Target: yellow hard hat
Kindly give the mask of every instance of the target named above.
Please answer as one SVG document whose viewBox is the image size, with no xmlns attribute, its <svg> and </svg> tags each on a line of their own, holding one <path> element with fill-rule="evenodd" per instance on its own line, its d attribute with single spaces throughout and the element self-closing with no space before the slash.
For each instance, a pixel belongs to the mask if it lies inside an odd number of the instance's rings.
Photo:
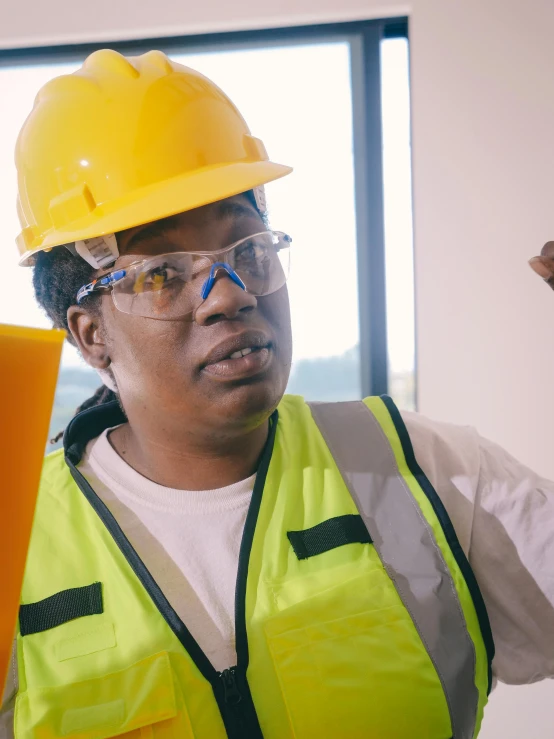
<svg viewBox="0 0 554 739">
<path fill-rule="evenodd" d="M 42 88 L 17 140 L 16 155 L 18 178 L 18 212 L 23 232 L 16 239 L 21 256 L 20 264 L 33 264 L 32 254 L 60 245 L 99 237 L 205 205 L 260 186 L 288 174 L 292 168 L 269 161 L 263 142 L 251 135 L 248 126 L 230 99 L 211 81 L 199 73 L 169 60 L 162 52 L 154 51 L 129 59 L 110 49 L 92 53 L 77 72 L 53 79 Z"/>
</svg>

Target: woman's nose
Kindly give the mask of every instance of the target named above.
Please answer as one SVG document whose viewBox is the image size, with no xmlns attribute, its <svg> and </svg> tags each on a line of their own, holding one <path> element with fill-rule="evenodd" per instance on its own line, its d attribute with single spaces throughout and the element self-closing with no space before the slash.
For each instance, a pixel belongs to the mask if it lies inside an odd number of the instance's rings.
<svg viewBox="0 0 554 739">
<path fill-rule="evenodd" d="M 207 325 L 223 319 L 235 319 L 239 314 L 249 312 L 257 307 L 257 300 L 255 296 L 247 292 L 234 281 L 225 269 L 220 269 L 217 273 L 208 295 L 199 306 L 195 313 L 195 322 L 201 325 Z"/>
</svg>

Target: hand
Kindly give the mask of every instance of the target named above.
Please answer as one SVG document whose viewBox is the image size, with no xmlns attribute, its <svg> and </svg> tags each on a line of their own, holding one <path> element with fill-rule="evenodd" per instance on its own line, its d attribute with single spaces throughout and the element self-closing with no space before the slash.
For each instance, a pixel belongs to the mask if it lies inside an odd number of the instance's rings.
<svg viewBox="0 0 554 739">
<path fill-rule="evenodd" d="M 554 290 L 554 241 L 550 241 L 544 245 L 541 251 L 541 256 L 535 257 L 528 261 L 532 269 Z"/>
</svg>

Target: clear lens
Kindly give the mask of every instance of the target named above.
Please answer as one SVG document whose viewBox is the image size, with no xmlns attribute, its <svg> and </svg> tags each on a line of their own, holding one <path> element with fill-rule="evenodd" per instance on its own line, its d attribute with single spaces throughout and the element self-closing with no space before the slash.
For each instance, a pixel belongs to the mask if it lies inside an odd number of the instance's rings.
<svg viewBox="0 0 554 739">
<path fill-rule="evenodd" d="M 226 260 L 244 282 L 248 292 L 258 296 L 268 295 L 281 288 L 288 278 L 290 249 L 288 237 L 278 232 L 266 232 L 254 236 L 239 243 L 229 253 Z"/>
<path fill-rule="evenodd" d="M 194 307 L 194 260 L 192 254 L 180 253 L 159 255 L 129 268 L 125 277 L 113 286 L 113 299 L 117 308 L 124 313 L 146 317 L 159 318 L 163 320 L 171 320 L 191 313 Z M 209 260 L 205 260 L 208 268 L 210 264 Z"/>
<path fill-rule="evenodd" d="M 126 276 L 113 286 L 113 299 L 117 309 L 124 313 L 164 320 L 173 320 L 193 313 L 201 301 L 201 290 L 212 264 L 219 261 L 227 263 L 242 279 L 248 292 L 258 296 L 269 295 L 285 285 L 289 269 L 289 237 L 279 232 L 265 232 L 246 238 L 227 250 L 204 254 L 182 252 L 159 255 L 128 268 Z"/>
</svg>

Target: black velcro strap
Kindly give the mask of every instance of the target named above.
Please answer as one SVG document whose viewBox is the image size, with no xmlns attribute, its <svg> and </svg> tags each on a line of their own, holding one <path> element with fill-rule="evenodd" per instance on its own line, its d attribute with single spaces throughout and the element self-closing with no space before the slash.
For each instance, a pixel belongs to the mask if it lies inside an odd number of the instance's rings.
<svg viewBox="0 0 554 739">
<path fill-rule="evenodd" d="M 299 560 L 306 559 L 347 544 L 356 543 L 373 543 L 369 533 L 360 515 L 341 515 L 327 520 L 311 528 L 304 530 L 286 532 L 289 540 Z"/>
<path fill-rule="evenodd" d="M 20 606 L 19 616 L 21 636 L 25 636 L 45 631 L 80 617 L 103 613 L 102 587 L 100 581 L 87 586 L 64 590 L 38 602 Z"/>
</svg>

